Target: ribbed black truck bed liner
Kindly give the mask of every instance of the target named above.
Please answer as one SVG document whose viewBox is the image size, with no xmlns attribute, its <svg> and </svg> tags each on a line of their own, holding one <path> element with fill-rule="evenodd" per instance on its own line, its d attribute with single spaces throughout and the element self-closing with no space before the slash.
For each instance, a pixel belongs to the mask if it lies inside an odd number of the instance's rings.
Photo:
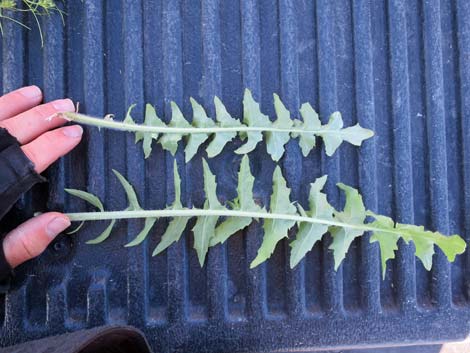
<svg viewBox="0 0 470 353">
<path fill-rule="evenodd" d="M 304 159 L 296 142 L 290 142 L 280 163 L 292 192 L 292 199 L 305 203 L 309 183 L 322 174 L 329 174 L 328 197 L 336 207 L 344 202 L 333 185 L 338 181 L 360 188 L 367 208 L 393 217 L 399 221 L 423 225 L 442 232 L 470 238 L 470 3 L 466 1 L 329 1 L 162 1 L 146 0 L 106 1 L 67 1 L 64 27 L 58 16 L 41 20 L 46 39 L 42 49 L 37 30 L 29 32 L 5 21 L 1 61 L 2 74 L 1 88 L 5 92 L 29 83 L 42 86 L 47 100 L 68 96 L 80 103 L 80 111 L 100 117 L 109 112 L 123 118 L 127 107 L 135 102 L 134 118 L 141 121 L 145 101 L 154 104 L 163 119 L 170 118 L 170 100 L 177 102 L 187 116 L 191 116 L 189 96 L 198 99 L 214 117 L 213 96 L 218 95 L 232 114 L 241 118 L 243 88 L 250 88 L 264 111 L 273 118 L 272 93 L 277 92 L 295 116 L 301 103 L 309 101 L 326 120 L 331 112 L 340 110 L 347 125 L 358 123 L 375 131 L 376 136 L 359 148 L 344 144 L 332 158 L 325 157 L 322 145 Z M 267 264 L 248 270 L 261 241 L 261 227 L 255 223 L 223 245 L 210 250 L 205 268 L 199 268 L 189 229 L 182 240 L 160 256 L 150 257 L 166 226 L 161 220 L 143 245 L 131 249 L 122 246 L 140 230 L 141 221 L 121 222 L 109 240 L 95 247 L 84 243 L 103 229 L 104 223 L 89 223 L 77 235 L 60 237 L 39 259 L 18 270 L 15 289 L 0 299 L 0 346 L 5 346 L 45 336 L 108 324 L 128 324 L 142 329 L 156 352 L 241 352 L 338 349 L 348 347 L 457 340 L 466 337 L 470 330 L 469 283 L 469 252 L 459 256 L 451 266 L 437 249 L 431 273 L 413 258 L 413 245 L 400 244 L 400 250 L 382 281 L 378 246 L 364 237 L 354 243 L 338 272 L 334 272 L 328 237 L 314 248 L 296 269 L 288 269 L 289 243 L 282 243 Z M 108 209 L 124 209 L 127 201 L 111 171 L 116 168 L 130 179 L 146 208 L 161 208 L 173 201 L 172 156 L 157 146 L 147 161 L 131 134 L 87 128 L 83 144 L 48 171 L 49 186 L 41 186 L 19 202 L 16 222 L 38 210 L 84 211 L 87 205 L 65 196 L 64 187 L 86 189 L 102 197 Z M 240 156 L 233 153 L 236 141 L 220 156 L 209 161 L 218 178 L 220 195 L 233 198 Z M 188 206 L 202 204 L 201 153 L 182 169 L 183 199 Z M 274 164 L 261 144 L 251 156 L 258 198 L 268 201 Z M 181 150 L 176 158 L 184 165 Z"/>
</svg>

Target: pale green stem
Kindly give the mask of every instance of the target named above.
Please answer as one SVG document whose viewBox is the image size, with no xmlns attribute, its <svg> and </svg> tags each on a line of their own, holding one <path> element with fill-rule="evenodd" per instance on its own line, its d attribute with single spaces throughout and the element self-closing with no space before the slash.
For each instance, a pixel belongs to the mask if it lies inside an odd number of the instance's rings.
<svg viewBox="0 0 470 353">
<path fill-rule="evenodd" d="M 213 210 L 192 208 L 194 209 L 177 209 L 155 210 L 114 211 L 98 212 L 72 213 L 66 214 L 71 221 L 95 221 L 104 220 L 127 219 L 150 218 L 181 217 L 215 216 L 222 217 L 239 217 L 259 219 L 275 219 L 290 220 L 298 222 L 305 222 L 345 228 L 356 229 L 367 231 L 377 231 L 398 234 L 402 234 L 403 232 L 392 230 L 378 228 L 369 226 L 365 224 L 357 225 L 344 223 L 336 221 L 324 220 L 324 219 L 285 214 L 256 212 L 223 209 L 221 210 Z"/>
<path fill-rule="evenodd" d="M 330 133 L 334 134 L 338 134 L 338 131 L 322 130 L 311 130 L 291 128 L 286 129 L 269 127 L 250 127 L 243 125 L 244 126 L 228 127 L 221 127 L 217 126 L 204 128 L 195 127 L 187 128 L 164 126 L 155 126 L 141 125 L 110 120 L 101 118 L 92 117 L 81 114 L 69 112 L 61 113 L 66 119 L 87 125 L 125 131 L 154 133 L 171 134 L 181 134 L 185 135 L 189 134 L 206 133 L 206 134 L 228 132 L 279 132 L 305 134 L 326 134 Z"/>
</svg>

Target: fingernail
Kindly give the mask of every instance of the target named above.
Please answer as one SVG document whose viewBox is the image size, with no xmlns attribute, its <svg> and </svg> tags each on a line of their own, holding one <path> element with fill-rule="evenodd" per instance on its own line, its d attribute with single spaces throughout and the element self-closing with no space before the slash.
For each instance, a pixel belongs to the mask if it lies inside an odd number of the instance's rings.
<svg viewBox="0 0 470 353">
<path fill-rule="evenodd" d="M 20 94 L 29 99 L 36 98 L 40 97 L 42 95 L 41 91 L 38 87 L 33 85 L 34 86 L 30 86 L 22 88 L 19 91 Z"/>
<path fill-rule="evenodd" d="M 68 137 L 74 138 L 78 138 L 82 136 L 83 132 L 83 128 L 81 126 L 77 125 L 71 125 L 73 126 L 68 126 L 63 128 L 62 130 L 64 135 Z"/>
<path fill-rule="evenodd" d="M 51 103 L 56 110 L 61 111 L 74 111 L 75 109 L 73 102 L 69 99 L 64 99 L 60 100 L 57 100 Z"/>
<path fill-rule="evenodd" d="M 71 223 L 68 219 L 61 217 L 56 217 L 50 222 L 48 224 L 46 228 L 46 232 L 49 237 L 54 238 L 60 233 L 69 227 Z"/>
</svg>

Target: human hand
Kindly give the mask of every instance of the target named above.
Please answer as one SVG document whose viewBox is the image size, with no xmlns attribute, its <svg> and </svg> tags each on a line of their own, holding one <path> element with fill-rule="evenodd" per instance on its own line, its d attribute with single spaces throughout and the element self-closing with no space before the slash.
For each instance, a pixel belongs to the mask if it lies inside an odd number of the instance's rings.
<svg viewBox="0 0 470 353">
<path fill-rule="evenodd" d="M 83 130 L 80 126 L 76 125 L 58 128 L 67 121 L 59 117 L 48 119 L 58 112 L 74 111 L 73 102 L 69 99 L 63 99 L 40 105 L 42 98 L 42 91 L 37 86 L 28 86 L 12 92 L 0 97 L 0 127 L 5 129 L 18 140 L 24 153 L 34 165 L 35 171 L 40 174 L 51 164 L 70 151 L 80 142 Z M 24 262 L 41 254 L 55 237 L 61 232 L 70 226 L 70 221 L 65 215 L 55 212 L 51 212 L 42 214 L 27 221 L 6 235 L 3 242 L 3 249 L 6 259 L 10 266 L 14 268 Z"/>
</svg>

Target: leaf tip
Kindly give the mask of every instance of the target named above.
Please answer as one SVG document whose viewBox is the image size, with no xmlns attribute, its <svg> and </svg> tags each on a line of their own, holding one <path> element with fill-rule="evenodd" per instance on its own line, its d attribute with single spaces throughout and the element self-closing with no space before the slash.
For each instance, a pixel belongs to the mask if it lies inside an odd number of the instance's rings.
<svg viewBox="0 0 470 353">
<path fill-rule="evenodd" d="M 180 113 L 180 109 L 176 102 L 175 101 L 171 101 L 170 104 L 173 114 L 176 113 Z"/>
<path fill-rule="evenodd" d="M 300 260 L 301 259 L 294 259 L 291 255 L 290 262 L 290 267 L 291 271 L 293 269 L 299 264 Z"/>
<path fill-rule="evenodd" d="M 384 281 L 386 277 L 386 267 L 383 267 L 382 270 L 382 280 Z"/>
<path fill-rule="evenodd" d="M 215 105 L 217 106 L 218 105 L 223 104 L 220 98 L 216 95 L 215 95 L 213 100 Z"/>
<path fill-rule="evenodd" d="M 260 265 L 263 261 L 259 260 L 259 256 L 257 256 L 250 264 L 250 269 L 253 269 Z"/>
<path fill-rule="evenodd" d="M 118 175 L 122 176 L 122 174 L 120 172 L 113 168 L 112 171 L 116 176 L 120 176 Z"/>
<path fill-rule="evenodd" d="M 366 137 L 366 139 L 370 138 L 374 136 L 375 136 L 375 132 L 373 130 L 369 129 L 365 129 Z"/>
<path fill-rule="evenodd" d="M 310 192 L 320 193 L 323 189 L 324 188 L 328 178 L 328 175 L 323 175 L 323 176 L 316 178 L 314 182 L 312 183 L 310 183 Z"/>
<path fill-rule="evenodd" d="M 157 246 L 152 253 L 152 255 L 150 256 L 154 257 L 160 254 L 163 250 L 161 248 L 160 250 L 158 246 Z"/>
</svg>

